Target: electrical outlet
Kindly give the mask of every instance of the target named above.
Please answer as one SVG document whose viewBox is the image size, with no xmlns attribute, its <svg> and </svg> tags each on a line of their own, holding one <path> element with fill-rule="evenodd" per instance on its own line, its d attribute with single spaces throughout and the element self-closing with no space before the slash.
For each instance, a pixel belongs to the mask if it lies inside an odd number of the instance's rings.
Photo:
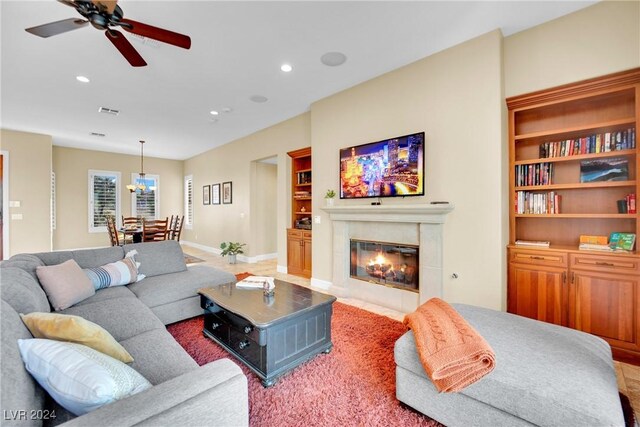
<svg viewBox="0 0 640 427">
<path fill-rule="evenodd" d="M 314 223 L 317 224 L 321 224 L 321 216 L 315 216 L 314 219 Z"/>
</svg>

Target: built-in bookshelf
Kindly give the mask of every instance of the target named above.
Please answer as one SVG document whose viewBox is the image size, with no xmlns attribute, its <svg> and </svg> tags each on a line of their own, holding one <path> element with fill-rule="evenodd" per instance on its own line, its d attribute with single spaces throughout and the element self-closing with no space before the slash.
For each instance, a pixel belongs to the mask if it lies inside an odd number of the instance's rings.
<svg viewBox="0 0 640 427">
<path fill-rule="evenodd" d="M 287 231 L 287 273 L 309 278 L 311 275 L 311 259 L 312 237 L 311 233 L 312 203 L 312 166 L 311 147 L 289 152 L 288 154 L 291 158 L 291 178 L 292 182 L 291 191 L 291 227 Z"/>
<path fill-rule="evenodd" d="M 609 342 L 617 359 L 640 364 L 640 255 L 639 251 L 613 250 L 608 244 L 611 236 L 624 235 L 633 240 L 640 229 L 640 219 L 635 208 L 635 200 L 640 188 L 637 131 L 640 120 L 640 68 L 506 99 L 509 112 L 509 226 L 507 310 L 512 313 L 573 328 L 599 336 Z M 596 239 L 596 244 L 581 244 L 580 237 Z"/>
</svg>

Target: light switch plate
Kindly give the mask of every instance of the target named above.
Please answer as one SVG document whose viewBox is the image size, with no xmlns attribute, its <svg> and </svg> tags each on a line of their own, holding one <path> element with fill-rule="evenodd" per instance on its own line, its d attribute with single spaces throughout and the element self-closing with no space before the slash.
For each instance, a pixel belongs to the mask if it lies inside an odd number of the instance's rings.
<svg viewBox="0 0 640 427">
<path fill-rule="evenodd" d="M 23 219 L 23 215 L 21 214 L 11 214 L 11 219 L 14 220 L 21 220 Z"/>
<path fill-rule="evenodd" d="M 19 201 L 10 201 L 9 203 L 9 207 L 13 208 L 17 208 L 21 207 L 21 202 Z"/>
<path fill-rule="evenodd" d="M 320 224 L 321 222 L 321 216 L 315 216 L 314 219 L 314 223 L 316 224 Z"/>
</svg>

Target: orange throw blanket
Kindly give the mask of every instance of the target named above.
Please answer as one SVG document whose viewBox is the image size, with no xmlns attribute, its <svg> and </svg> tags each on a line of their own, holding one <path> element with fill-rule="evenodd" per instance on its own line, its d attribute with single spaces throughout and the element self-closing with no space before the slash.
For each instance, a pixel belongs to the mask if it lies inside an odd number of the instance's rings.
<svg viewBox="0 0 640 427">
<path fill-rule="evenodd" d="M 495 365 L 495 355 L 492 349 L 482 336 L 466 322 L 454 308 L 444 301 L 438 298 L 432 298 L 421 306 L 414 312 L 405 316 L 404 323 L 413 330 L 417 349 L 422 365 L 439 392 L 457 392 L 479 380 L 493 370 Z"/>
</svg>

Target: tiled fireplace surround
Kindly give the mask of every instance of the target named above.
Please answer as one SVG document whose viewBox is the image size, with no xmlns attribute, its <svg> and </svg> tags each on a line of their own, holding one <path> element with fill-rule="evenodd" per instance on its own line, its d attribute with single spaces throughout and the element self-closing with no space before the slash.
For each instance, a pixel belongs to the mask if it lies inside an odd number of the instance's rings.
<svg viewBox="0 0 640 427">
<path fill-rule="evenodd" d="M 333 234 L 333 276 L 329 292 L 337 296 L 355 298 L 403 312 L 413 312 L 418 305 L 433 297 L 443 297 L 443 226 L 447 214 L 455 208 L 450 204 L 429 205 L 382 205 L 336 206 L 323 208 L 329 215 L 332 222 Z M 357 239 L 415 245 L 420 246 L 419 277 L 420 289 L 418 293 L 384 286 L 350 278 L 350 239 Z"/>
</svg>

